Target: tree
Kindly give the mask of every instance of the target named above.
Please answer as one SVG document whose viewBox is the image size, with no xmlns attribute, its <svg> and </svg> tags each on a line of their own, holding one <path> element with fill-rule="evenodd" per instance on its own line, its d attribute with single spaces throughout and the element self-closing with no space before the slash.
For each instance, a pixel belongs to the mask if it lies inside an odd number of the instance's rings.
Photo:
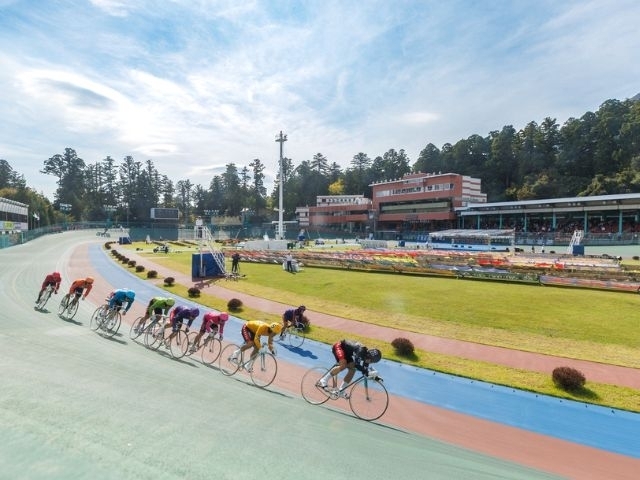
<svg viewBox="0 0 640 480">
<path fill-rule="evenodd" d="M 26 182 L 23 175 L 21 175 L 14 171 L 13 169 L 7 161 L 3 159 L 0 159 L 0 189 L 8 187 L 19 188 L 26 188 Z"/>
<path fill-rule="evenodd" d="M 266 197 L 267 191 L 264 183 L 265 177 L 264 173 L 265 167 L 260 160 L 261 159 L 255 158 L 250 164 L 252 172 L 252 184 L 250 194 L 250 206 L 255 213 L 255 216 L 261 220 L 263 220 L 264 211 L 266 208 Z"/>
<path fill-rule="evenodd" d="M 412 171 L 415 173 L 427 173 L 441 171 L 443 170 L 440 154 L 440 150 L 433 144 L 429 143 L 420 153 L 417 160 L 412 167 Z"/>
<path fill-rule="evenodd" d="M 85 182 L 85 164 L 84 160 L 78 157 L 76 151 L 71 148 L 66 148 L 64 154 L 56 154 L 44 162 L 44 168 L 40 172 L 50 175 L 55 175 L 58 179 L 58 187 L 55 194 L 56 203 L 67 203 L 72 205 L 71 214 L 77 219 L 83 218 L 86 205 L 84 201 L 86 191 Z"/>
</svg>

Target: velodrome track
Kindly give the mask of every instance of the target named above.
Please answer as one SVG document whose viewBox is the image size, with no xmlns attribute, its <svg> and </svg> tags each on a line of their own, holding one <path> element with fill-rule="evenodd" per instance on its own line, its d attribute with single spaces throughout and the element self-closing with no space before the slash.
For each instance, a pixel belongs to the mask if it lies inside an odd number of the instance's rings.
<svg viewBox="0 0 640 480">
<path fill-rule="evenodd" d="M 405 399 L 394 397 L 389 411 L 378 424 L 359 421 L 346 412 L 307 405 L 299 396 L 296 382 L 306 365 L 290 360 L 295 353 L 281 349 L 278 384 L 266 391 L 253 387 L 241 378 L 227 378 L 194 360 L 174 361 L 160 353 L 150 351 L 128 339 L 125 325 L 121 336 L 109 341 L 88 330 L 89 315 L 111 289 L 127 285 L 137 291 L 139 300 L 125 319 L 131 322 L 140 312 L 155 288 L 123 271 L 116 273 L 106 269 L 72 323 L 64 321 L 55 314 L 60 297 L 53 297 L 45 314 L 32 309 L 36 291 L 45 274 L 57 268 L 63 273 L 63 288 L 89 268 L 89 258 L 78 245 L 101 244 L 91 232 L 69 232 L 0 251 L 0 266 L 2 313 L 0 319 L 1 370 L 0 413 L 0 478 L 208 478 L 215 475 L 221 478 L 336 478 L 409 476 L 420 478 L 556 478 L 545 471 L 572 478 L 637 478 L 638 456 L 579 446 L 545 436 L 546 450 L 537 446 L 540 436 L 470 418 L 463 420 L 432 409 L 419 409 Z M 431 422 L 460 432 L 459 444 L 471 447 L 474 441 L 488 446 L 474 450 L 497 454 L 492 447 L 496 428 L 517 451 L 512 455 L 499 455 L 519 463 L 510 462 L 429 438 L 416 424 Z M 303 358 L 323 364 L 327 362 L 326 352 L 309 347 Z M 557 466 L 541 457 L 555 454 L 568 456 Z M 385 372 L 389 367 L 380 365 L 391 390 L 394 379 Z"/>
</svg>

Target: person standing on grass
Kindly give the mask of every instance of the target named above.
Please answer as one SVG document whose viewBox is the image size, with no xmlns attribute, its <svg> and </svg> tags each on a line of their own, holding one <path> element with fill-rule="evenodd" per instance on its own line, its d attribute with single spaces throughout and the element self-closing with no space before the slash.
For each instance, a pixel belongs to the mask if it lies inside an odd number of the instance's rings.
<svg viewBox="0 0 640 480">
<path fill-rule="evenodd" d="M 291 253 L 287 253 L 286 257 L 285 258 L 286 264 L 286 268 L 287 272 L 294 273 L 293 262 L 293 257 Z"/>
<path fill-rule="evenodd" d="M 235 252 L 232 256 L 232 268 L 231 270 L 232 274 L 238 274 L 239 272 L 239 268 L 240 256 L 238 252 Z"/>
</svg>

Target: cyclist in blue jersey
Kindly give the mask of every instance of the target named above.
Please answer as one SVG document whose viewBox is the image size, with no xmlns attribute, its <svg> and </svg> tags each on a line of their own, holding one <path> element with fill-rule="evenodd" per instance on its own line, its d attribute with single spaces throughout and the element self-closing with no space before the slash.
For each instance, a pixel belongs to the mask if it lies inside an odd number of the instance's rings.
<svg viewBox="0 0 640 480">
<path fill-rule="evenodd" d="M 108 306 L 110 310 L 115 308 L 118 310 L 124 315 L 128 312 L 132 305 L 134 301 L 135 297 L 135 291 L 128 289 L 119 289 L 112 292 L 109 298 Z M 126 307 L 124 305 L 126 301 Z"/>
</svg>

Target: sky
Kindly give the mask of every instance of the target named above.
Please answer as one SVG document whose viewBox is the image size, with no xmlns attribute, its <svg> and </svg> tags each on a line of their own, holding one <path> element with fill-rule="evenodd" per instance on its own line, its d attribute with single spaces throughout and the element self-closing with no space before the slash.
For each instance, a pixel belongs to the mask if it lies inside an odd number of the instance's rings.
<svg viewBox="0 0 640 480">
<path fill-rule="evenodd" d="M 391 149 L 404 150 L 413 164 L 427 144 L 442 145 L 511 125 L 518 130 L 531 121 L 539 123 L 549 116 L 559 123 L 597 109 L 607 99 L 624 100 L 640 93 L 640 3 L 636 0 L 359 0 L 260 1 L 256 0 L 0 0 L 0 154 L 30 186 L 53 200 L 57 178 L 40 173 L 47 159 L 71 147 L 89 165 L 111 156 L 119 164 L 127 155 L 142 163 L 152 160 L 158 171 L 174 181 L 187 180 L 205 187 L 232 162 L 240 169 L 257 158 L 265 165 L 266 185 L 271 194 L 280 156 L 279 132 L 286 134 L 282 155 L 297 165 L 319 153 L 346 169 L 356 154 L 363 152 L 373 159 Z"/>
</svg>

